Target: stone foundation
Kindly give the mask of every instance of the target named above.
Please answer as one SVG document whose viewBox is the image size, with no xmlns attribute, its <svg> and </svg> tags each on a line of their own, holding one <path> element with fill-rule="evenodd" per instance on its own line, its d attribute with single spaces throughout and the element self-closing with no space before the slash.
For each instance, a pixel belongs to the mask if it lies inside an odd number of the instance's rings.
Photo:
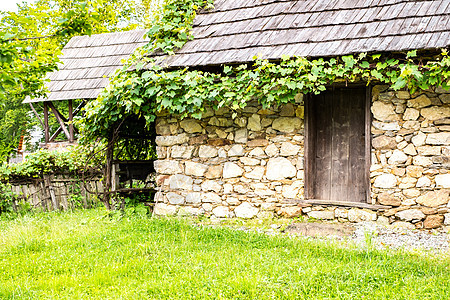
<svg viewBox="0 0 450 300">
<path fill-rule="evenodd" d="M 201 120 L 187 119 L 182 120 L 170 115 L 159 115 L 156 123 L 158 160 L 155 164 L 159 189 L 156 198 L 155 214 L 164 215 L 213 215 L 217 217 L 265 218 L 274 216 L 295 217 L 303 214 L 315 219 L 335 219 L 352 222 L 369 221 L 418 228 L 435 228 L 450 224 L 449 188 L 450 184 L 450 94 L 439 88 L 434 91 L 416 93 L 412 95 L 406 91 L 393 92 L 382 86 L 375 86 L 372 91 L 372 151 L 370 175 L 371 179 L 371 197 L 373 205 L 384 205 L 383 209 L 374 210 L 355 208 L 298 205 L 298 200 L 304 200 L 304 105 L 302 96 L 298 95 L 293 104 L 287 104 L 279 108 L 263 109 L 256 103 L 251 103 L 236 115 L 224 108 L 217 110 L 208 109 Z"/>
</svg>

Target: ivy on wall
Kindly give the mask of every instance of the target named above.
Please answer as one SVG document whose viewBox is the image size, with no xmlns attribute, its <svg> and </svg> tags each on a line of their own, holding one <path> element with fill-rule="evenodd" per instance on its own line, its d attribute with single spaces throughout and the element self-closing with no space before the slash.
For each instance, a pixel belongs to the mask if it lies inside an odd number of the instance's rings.
<svg viewBox="0 0 450 300">
<path fill-rule="evenodd" d="M 227 107 L 235 111 L 244 108 L 250 100 L 257 100 L 264 108 L 292 101 L 297 93 L 319 93 L 325 90 L 327 85 L 338 82 L 375 82 L 387 84 L 394 90 L 407 88 L 412 92 L 418 89 L 425 90 L 433 86 L 450 87 L 450 58 L 446 49 L 442 49 L 441 53 L 425 60 L 418 57 L 416 50 L 394 56 L 386 54 L 369 54 L 365 53 L 328 58 L 308 58 L 283 56 L 280 62 L 273 62 L 255 57 L 253 62 L 235 66 L 225 66 L 217 73 L 189 69 L 167 70 L 160 67 L 152 58 L 146 57 L 146 53 L 161 51 L 169 55 L 193 37 L 189 34 L 197 8 L 211 7 L 213 1 L 195 0 L 169 0 L 162 15 L 148 33 L 151 42 L 132 57 L 125 66 L 114 75 L 109 86 L 102 92 L 98 99 L 89 103 L 86 108 L 86 116 L 79 124 L 83 132 L 82 139 L 88 142 L 100 137 L 107 138 L 113 128 L 125 117 L 133 114 L 146 119 L 148 125 L 154 121 L 156 114 L 163 111 L 185 117 L 200 118 L 206 107 Z"/>
</svg>

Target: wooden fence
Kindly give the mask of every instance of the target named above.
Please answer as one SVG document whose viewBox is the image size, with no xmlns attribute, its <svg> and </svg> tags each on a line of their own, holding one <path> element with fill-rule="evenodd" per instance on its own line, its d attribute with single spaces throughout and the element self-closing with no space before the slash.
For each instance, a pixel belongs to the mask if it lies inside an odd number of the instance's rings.
<svg viewBox="0 0 450 300">
<path fill-rule="evenodd" d="M 77 178 L 70 175 L 44 175 L 44 178 L 31 179 L 19 182 L 10 182 L 12 192 L 17 196 L 16 203 L 13 203 L 13 207 L 16 211 L 18 204 L 18 200 L 22 200 L 30 204 L 35 208 L 40 208 L 46 211 L 57 210 L 66 210 L 74 208 L 90 208 L 95 204 L 99 202 L 98 196 L 103 192 L 103 187 L 102 178 L 99 176 L 92 177 L 84 183 L 81 178 Z"/>
</svg>

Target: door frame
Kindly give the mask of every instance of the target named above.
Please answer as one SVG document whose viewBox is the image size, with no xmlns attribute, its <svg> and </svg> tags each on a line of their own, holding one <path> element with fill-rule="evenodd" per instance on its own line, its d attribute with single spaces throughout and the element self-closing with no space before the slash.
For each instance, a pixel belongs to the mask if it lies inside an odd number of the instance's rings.
<svg viewBox="0 0 450 300">
<path fill-rule="evenodd" d="M 311 142 L 311 135 L 314 118 L 311 105 L 312 98 L 310 94 L 306 94 L 304 99 L 305 111 L 305 152 L 304 156 L 305 164 L 304 175 L 305 189 L 304 196 L 306 200 L 319 200 L 323 203 L 330 202 L 330 204 L 339 205 L 339 201 L 326 200 L 322 199 L 316 199 L 312 198 L 312 180 L 311 180 L 313 167 L 312 165 L 313 161 L 312 157 L 313 157 L 315 148 L 313 142 Z M 371 131 L 372 117 L 370 107 L 371 109 L 371 96 L 372 86 L 363 83 L 359 84 L 334 84 L 326 88 L 329 89 L 334 90 L 334 88 L 357 87 L 365 87 L 366 91 L 365 108 L 365 122 L 364 126 L 365 136 L 365 167 L 364 178 L 366 193 L 366 204 L 373 204 L 371 198 L 370 170 L 371 162 Z M 344 200 L 342 205 L 345 205 Z"/>
</svg>

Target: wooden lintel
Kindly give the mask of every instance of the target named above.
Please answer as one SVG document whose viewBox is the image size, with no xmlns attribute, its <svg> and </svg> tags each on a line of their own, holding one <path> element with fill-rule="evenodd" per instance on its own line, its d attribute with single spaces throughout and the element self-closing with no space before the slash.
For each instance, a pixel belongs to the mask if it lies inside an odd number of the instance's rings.
<svg viewBox="0 0 450 300">
<path fill-rule="evenodd" d="M 29 103 L 32 110 L 35 115 L 40 123 L 43 128 L 45 126 L 44 123 L 37 112 L 32 104 L 33 103 Z"/>
<path fill-rule="evenodd" d="M 66 136 L 69 141 L 70 139 L 70 135 L 59 112 L 51 103 L 50 101 L 48 104 L 48 105 L 51 109 L 57 120 L 60 125 L 61 130 L 62 129 Z"/>
<path fill-rule="evenodd" d="M 365 208 L 373 210 L 386 210 L 392 208 L 392 206 L 377 205 L 360 202 L 342 201 L 332 200 L 310 199 L 306 200 L 298 199 L 287 199 L 283 202 L 290 203 L 307 204 L 312 205 L 335 206 L 354 207 L 361 208 Z"/>
</svg>

